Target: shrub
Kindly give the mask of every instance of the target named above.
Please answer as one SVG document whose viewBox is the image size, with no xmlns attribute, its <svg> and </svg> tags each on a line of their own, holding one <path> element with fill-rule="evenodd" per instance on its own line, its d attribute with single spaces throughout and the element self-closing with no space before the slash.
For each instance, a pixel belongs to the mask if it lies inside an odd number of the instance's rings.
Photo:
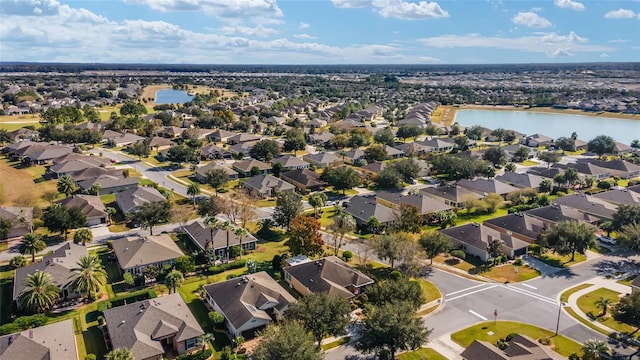
<svg viewBox="0 0 640 360">
<path fill-rule="evenodd" d="M 598 182 L 597 187 L 601 189 L 609 189 L 611 188 L 613 184 L 609 181 L 603 180 L 605 181 L 602 181 Z"/>
<path fill-rule="evenodd" d="M 224 323 L 225 319 L 224 316 L 215 311 L 212 311 L 208 313 L 209 318 L 215 325 Z"/>
<path fill-rule="evenodd" d="M 237 269 L 241 268 L 245 266 L 246 266 L 246 260 L 242 259 L 244 260 L 238 260 L 228 263 L 209 267 L 208 271 L 212 275 L 218 274 L 228 270 Z"/>
<path fill-rule="evenodd" d="M 272 269 L 276 271 L 281 270 L 282 264 L 281 266 L 282 258 L 281 256 L 276 254 L 273 258 L 271 262 Z"/>
<path fill-rule="evenodd" d="M 95 354 L 90 353 L 85 356 L 84 360 L 96 360 L 97 358 Z"/>
<path fill-rule="evenodd" d="M 23 328 L 22 328 L 18 325 L 14 323 L 10 323 L 0 326 L 0 335 L 5 335 L 18 332 L 24 330 Z"/>
<path fill-rule="evenodd" d="M 9 264 L 11 268 L 16 269 L 22 267 L 26 265 L 26 260 L 24 257 L 20 256 L 15 256 L 10 260 Z"/>
<path fill-rule="evenodd" d="M 352 252 L 347 250 L 343 252 L 343 257 L 345 261 L 345 262 L 349 262 L 352 257 L 353 257 L 353 253 Z"/>
<path fill-rule="evenodd" d="M 6 324 L 0 326 L 0 335 L 5 335 L 25 330 L 30 328 L 43 326 L 48 322 L 48 318 L 43 314 L 37 314 L 35 315 L 18 317 L 14 322 Z"/>
<path fill-rule="evenodd" d="M 108 240 L 107 243 L 107 247 L 111 250 L 113 250 L 113 240 Z"/>
<path fill-rule="evenodd" d="M 192 257 L 187 255 L 187 256 L 178 257 L 175 261 L 175 267 L 176 269 L 184 274 L 190 273 L 195 271 L 196 268 L 195 261 Z"/>
<path fill-rule="evenodd" d="M 209 349 L 205 349 L 192 354 L 183 354 L 175 358 L 177 360 L 205 360 L 212 356 L 212 351 Z"/>
<path fill-rule="evenodd" d="M 398 279 L 402 278 L 402 273 L 398 270 L 393 270 L 389 275 L 389 277 L 393 280 L 400 280 Z"/>
<path fill-rule="evenodd" d="M 511 333 L 507 335 L 504 340 L 507 342 L 508 342 L 512 339 L 517 335 L 519 334 L 516 333 Z"/>
<path fill-rule="evenodd" d="M 128 272 L 125 272 L 123 276 L 124 283 L 129 287 L 133 286 L 136 283 L 132 274 Z"/>
<path fill-rule="evenodd" d="M 531 244 L 529 247 L 529 252 L 535 255 L 540 255 L 542 250 L 539 244 Z"/>
<path fill-rule="evenodd" d="M 551 344 L 551 339 L 549 338 L 542 338 L 538 339 L 538 342 L 543 345 L 547 346 Z"/>
<path fill-rule="evenodd" d="M 450 252 L 451 256 L 455 257 L 459 259 L 464 260 L 466 257 L 466 253 L 462 250 L 454 250 Z"/>
<path fill-rule="evenodd" d="M 104 317 L 101 315 L 97 317 L 97 321 L 99 325 L 104 325 L 105 321 Z"/>
<path fill-rule="evenodd" d="M 496 344 L 496 345 L 499 349 L 504 350 L 508 347 L 508 345 L 505 341 L 501 340 L 498 340 Z"/>
<path fill-rule="evenodd" d="M 522 266 L 523 264 L 523 260 L 520 258 L 519 258 L 515 260 L 514 263 L 515 266 Z"/>
</svg>

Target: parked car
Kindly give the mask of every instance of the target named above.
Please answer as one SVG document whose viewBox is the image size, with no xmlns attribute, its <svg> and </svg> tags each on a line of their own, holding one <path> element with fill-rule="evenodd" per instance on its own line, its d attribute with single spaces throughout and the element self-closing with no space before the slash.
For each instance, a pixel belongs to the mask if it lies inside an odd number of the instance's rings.
<svg viewBox="0 0 640 360">
<path fill-rule="evenodd" d="M 616 240 L 610 237 L 606 236 L 599 236 L 597 237 L 600 242 L 611 245 L 615 245 L 616 244 Z"/>
</svg>

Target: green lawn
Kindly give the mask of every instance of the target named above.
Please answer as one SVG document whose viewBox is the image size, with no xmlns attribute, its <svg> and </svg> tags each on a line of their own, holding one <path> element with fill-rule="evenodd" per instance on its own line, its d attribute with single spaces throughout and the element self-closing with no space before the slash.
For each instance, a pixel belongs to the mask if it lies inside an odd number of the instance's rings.
<svg viewBox="0 0 640 360">
<path fill-rule="evenodd" d="M 589 316 L 590 318 L 595 319 L 600 323 L 616 331 L 623 333 L 630 334 L 635 332 L 636 328 L 632 326 L 614 319 L 608 310 L 606 315 L 600 316 L 603 311 L 594 304 L 599 298 L 605 298 L 610 300 L 612 305 L 618 302 L 620 293 L 604 288 L 600 288 L 582 296 L 577 300 L 577 304 L 580 310 Z M 636 338 L 639 334 L 635 334 Z"/>
<path fill-rule="evenodd" d="M 574 261 L 571 261 L 571 255 L 562 256 L 552 251 L 549 251 L 537 257 L 538 259 L 551 266 L 562 268 L 566 267 L 582 262 L 586 260 L 586 256 L 582 254 L 576 253 Z"/>
<path fill-rule="evenodd" d="M 466 214 L 466 210 L 459 211 L 458 217 L 456 221 L 456 225 L 462 225 L 467 223 L 474 222 L 480 224 L 486 220 L 492 219 L 498 217 L 506 215 L 508 213 L 506 208 L 497 209 L 495 213 L 489 214 L 483 214 L 477 215 L 473 213 L 471 214 Z"/>
<path fill-rule="evenodd" d="M 516 322 L 501 321 L 497 322 L 490 321 L 477 324 L 468 328 L 452 334 L 451 339 L 466 349 L 474 340 L 486 341 L 495 344 L 500 339 L 504 338 L 511 333 L 516 333 L 528 336 L 534 339 L 549 338 L 555 346 L 555 351 L 566 357 L 574 353 L 580 354 L 582 345 L 562 335 L 555 336 L 553 331 L 541 328 L 528 324 Z M 493 334 L 489 335 L 490 331 Z"/>
<path fill-rule="evenodd" d="M 574 293 L 592 286 L 593 284 L 588 283 L 584 283 L 584 284 L 579 285 L 569 289 L 562 293 L 560 299 L 561 302 L 568 302 L 569 297 Z"/>
<path fill-rule="evenodd" d="M 400 354 L 399 357 L 400 360 L 447 360 L 447 358 L 436 351 L 430 348 L 421 348 L 417 350 Z"/>
<path fill-rule="evenodd" d="M 13 290 L 13 277 L 14 271 L 9 266 L 5 265 L 0 267 L 0 309 L 3 311 L 0 311 L 0 324 L 5 324 L 11 320 L 11 311 L 8 309 L 11 309 L 13 298 L 12 300 Z"/>
<path fill-rule="evenodd" d="M 347 336 L 339 339 L 330 343 L 324 344 L 322 346 L 322 350 L 325 351 L 329 350 L 348 343 L 350 339 L 351 338 Z"/>
<path fill-rule="evenodd" d="M 439 255 L 440 256 L 435 257 L 434 261 L 442 263 L 459 269 L 465 271 L 470 274 L 476 274 L 477 270 L 483 263 L 479 259 L 472 256 L 467 256 L 465 260 L 461 260 L 455 257 Z"/>
<path fill-rule="evenodd" d="M 633 281 L 636 277 L 637 276 L 633 276 L 623 279 L 617 281 L 617 283 L 630 286 Z"/>
<path fill-rule="evenodd" d="M 494 280 L 500 282 L 517 282 L 526 281 L 534 278 L 540 275 L 539 271 L 531 267 L 524 265 L 517 267 L 517 273 L 516 268 L 513 264 L 506 264 L 508 265 L 494 266 L 488 271 L 481 274 L 483 276 Z"/>
<path fill-rule="evenodd" d="M 424 303 L 427 303 L 433 301 L 442 297 L 442 296 L 439 290 L 435 285 L 428 281 L 424 279 L 420 279 L 416 280 L 418 281 L 422 290 L 422 294 L 425 299 Z"/>
</svg>

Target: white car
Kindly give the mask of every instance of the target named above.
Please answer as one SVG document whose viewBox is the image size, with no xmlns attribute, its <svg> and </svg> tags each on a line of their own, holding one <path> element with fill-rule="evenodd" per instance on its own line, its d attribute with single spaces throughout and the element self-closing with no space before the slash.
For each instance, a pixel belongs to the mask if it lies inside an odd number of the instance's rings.
<svg viewBox="0 0 640 360">
<path fill-rule="evenodd" d="M 335 206 L 336 204 L 336 202 L 334 201 L 327 201 L 326 206 Z"/>
<path fill-rule="evenodd" d="M 603 243 L 611 245 L 615 245 L 616 244 L 616 240 L 610 237 L 606 236 L 598 236 L 598 240 Z"/>
</svg>

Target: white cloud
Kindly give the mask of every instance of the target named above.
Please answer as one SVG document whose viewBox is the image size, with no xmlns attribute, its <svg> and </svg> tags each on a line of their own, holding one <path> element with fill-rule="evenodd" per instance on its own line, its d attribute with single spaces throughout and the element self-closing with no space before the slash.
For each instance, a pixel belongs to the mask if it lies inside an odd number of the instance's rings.
<svg viewBox="0 0 640 360">
<path fill-rule="evenodd" d="M 426 56 L 419 56 L 418 59 L 420 63 L 436 64 L 440 64 L 444 62 L 440 59 L 434 57 Z"/>
<path fill-rule="evenodd" d="M 512 22 L 516 24 L 534 28 L 543 28 L 552 26 L 551 22 L 544 18 L 533 12 L 520 12 L 512 18 Z"/>
<path fill-rule="evenodd" d="M 581 11 L 585 10 L 585 5 L 580 2 L 569 0 L 555 0 L 554 3 L 557 7 L 564 8 L 573 9 L 571 10 Z"/>
<path fill-rule="evenodd" d="M 394 18 L 402 20 L 418 20 L 430 18 L 444 18 L 449 17 L 448 12 L 442 9 L 437 2 L 430 2 L 424 1 L 414 2 L 410 2 L 402 0 L 332 0 L 332 3 L 339 8 L 356 8 L 371 7 L 380 15 L 386 18 Z"/>
<path fill-rule="evenodd" d="M 201 11 L 220 18 L 231 18 L 240 19 L 258 17 L 281 17 L 284 15 L 275 0 L 172 0 L 123 0 L 128 4 L 146 6 L 154 10 L 165 12 L 190 11 Z"/>
<path fill-rule="evenodd" d="M 548 56 L 553 58 L 560 57 L 566 57 L 573 56 L 573 54 L 567 50 L 559 48 L 554 51 L 548 54 Z"/>
<path fill-rule="evenodd" d="M 310 24 L 302 22 L 299 25 L 299 29 L 306 29 L 310 27 Z"/>
<path fill-rule="evenodd" d="M 636 17 L 636 15 L 633 10 L 625 9 L 621 8 L 621 9 L 614 10 L 607 12 L 604 16 L 605 18 L 610 19 L 628 19 Z"/>
<path fill-rule="evenodd" d="M 632 40 L 624 39 L 616 38 L 618 39 L 613 39 L 608 41 L 608 43 L 626 43 L 631 41 Z"/>
<path fill-rule="evenodd" d="M 418 41 L 427 46 L 439 48 L 488 48 L 543 53 L 550 57 L 558 56 L 562 54 L 574 54 L 580 52 L 598 52 L 611 51 L 613 48 L 589 44 L 587 39 L 571 32 L 567 35 L 561 35 L 554 32 L 549 33 L 540 33 L 526 36 L 510 38 L 495 36 L 485 36 L 475 33 L 463 35 L 443 35 L 434 37 L 419 39 Z"/>
<path fill-rule="evenodd" d="M 293 37 L 299 39 L 318 39 L 316 38 L 318 37 L 314 36 L 308 34 L 302 33 L 300 34 L 294 34 Z"/>
<path fill-rule="evenodd" d="M 221 29 L 222 33 L 227 34 L 239 35 L 248 36 L 267 37 L 276 34 L 277 30 L 261 25 L 254 27 L 245 26 L 237 25 L 232 25 L 228 26 L 223 26 Z"/>
<path fill-rule="evenodd" d="M 599 56 L 602 58 L 607 58 L 610 56 L 606 53 L 603 53 Z"/>
</svg>

